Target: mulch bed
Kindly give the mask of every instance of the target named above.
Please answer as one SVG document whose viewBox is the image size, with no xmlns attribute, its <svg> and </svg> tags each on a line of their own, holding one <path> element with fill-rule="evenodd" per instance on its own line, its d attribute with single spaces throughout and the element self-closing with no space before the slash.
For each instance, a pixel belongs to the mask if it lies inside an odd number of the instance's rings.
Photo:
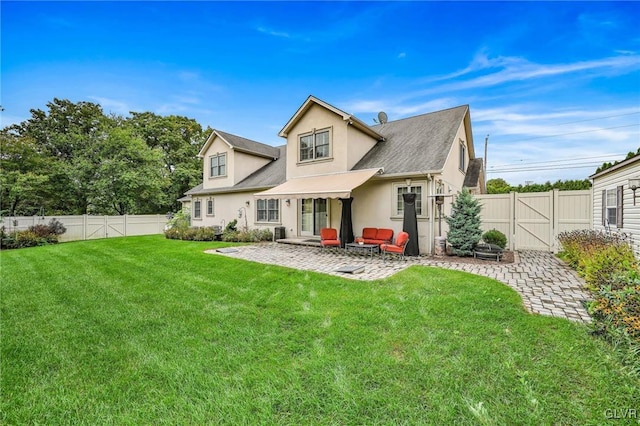
<svg viewBox="0 0 640 426">
<path fill-rule="evenodd" d="M 499 263 L 494 260 L 487 260 L 475 258 L 472 256 L 468 257 L 450 256 L 431 256 L 432 260 L 457 263 L 480 264 L 493 263 L 506 264 L 510 263 L 514 263 L 514 255 L 513 251 L 506 251 L 505 249 Z"/>
</svg>

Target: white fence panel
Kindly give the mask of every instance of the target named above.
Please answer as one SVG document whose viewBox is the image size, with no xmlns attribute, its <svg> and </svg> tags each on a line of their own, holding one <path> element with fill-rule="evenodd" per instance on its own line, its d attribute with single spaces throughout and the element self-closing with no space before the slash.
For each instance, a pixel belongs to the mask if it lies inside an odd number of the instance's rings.
<svg viewBox="0 0 640 426">
<path fill-rule="evenodd" d="M 60 238 L 61 242 L 80 240 L 85 240 L 127 236 L 162 234 L 167 221 L 165 215 L 140 215 L 106 216 L 77 215 L 75 216 L 29 216 L 5 217 L 1 219 L 0 224 L 8 230 L 25 230 L 31 226 L 39 224 L 48 224 L 53 218 L 58 220 L 68 229 Z"/>
</svg>

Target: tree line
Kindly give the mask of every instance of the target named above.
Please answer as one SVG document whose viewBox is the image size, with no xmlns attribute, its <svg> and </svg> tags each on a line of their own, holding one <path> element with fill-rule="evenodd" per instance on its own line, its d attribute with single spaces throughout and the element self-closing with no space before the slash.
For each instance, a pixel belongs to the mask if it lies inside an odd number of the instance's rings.
<svg viewBox="0 0 640 426">
<path fill-rule="evenodd" d="M 542 184 L 533 183 L 524 185 L 520 184 L 516 186 L 511 185 L 501 178 L 487 180 L 486 185 L 487 194 L 500 194 L 512 192 L 526 193 L 531 192 L 546 192 L 554 189 L 563 190 L 582 190 L 591 188 L 591 183 L 588 179 L 580 180 L 559 180 L 553 183 L 549 181 Z"/>
<path fill-rule="evenodd" d="M 104 113 L 100 105 L 89 102 L 74 102 L 55 98 L 47 106 L 46 111 L 35 109 L 30 111 L 31 117 L 21 123 L 5 127 L 0 132 L 0 191 L 2 215 L 35 215 L 93 214 L 110 215 L 166 213 L 180 209 L 178 199 L 189 189 L 202 181 L 202 166 L 197 154 L 211 132 L 210 128 L 204 129 L 195 120 L 180 116 L 162 116 L 149 112 L 132 112 L 127 117 Z"/>
</svg>

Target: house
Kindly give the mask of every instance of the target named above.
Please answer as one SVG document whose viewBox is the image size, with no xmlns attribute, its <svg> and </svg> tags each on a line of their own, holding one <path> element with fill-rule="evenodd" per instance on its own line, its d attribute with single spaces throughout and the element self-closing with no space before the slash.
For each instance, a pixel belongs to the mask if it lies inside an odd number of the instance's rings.
<svg viewBox="0 0 640 426">
<path fill-rule="evenodd" d="M 593 196 L 593 219 L 594 229 L 610 232 L 626 234 L 631 240 L 636 256 L 640 256 L 640 153 L 591 176 Z"/>
<path fill-rule="evenodd" d="M 343 201 L 352 198 L 351 208 L 354 234 L 359 235 L 364 227 L 392 228 L 396 236 L 403 228 L 403 193 L 417 193 L 416 204 L 419 246 L 422 253 L 432 252 L 434 239 L 438 234 L 438 221 L 435 194 L 445 195 L 445 214 L 449 211 L 453 196 L 465 186 L 477 193 L 485 193 L 485 179 L 482 159 L 476 158 L 473 142 L 469 106 L 465 105 L 370 126 L 356 117 L 310 95 L 278 133 L 286 142 L 283 146 L 274 147 L 217 130 L 213 131 L 199 153 L 203 161 L 203 183 L 188 191 L 181 200 L 184 206 L 190 208 L 193 226 L 223 225 L 236 218 L 240 227 L 257 228 L 284 228 L 286 238 L 317 239 L 322 227 L 340 228 Z M 444 232 L 447 225 L 441 220 Z"/>
</svg>

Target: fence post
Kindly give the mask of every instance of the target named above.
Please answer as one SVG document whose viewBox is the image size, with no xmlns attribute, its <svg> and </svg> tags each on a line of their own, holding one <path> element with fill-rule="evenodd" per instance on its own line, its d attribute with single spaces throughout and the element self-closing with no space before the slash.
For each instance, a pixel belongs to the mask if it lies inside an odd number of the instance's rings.
<svg viewBox="0 0 640 426">
<path fill-rule="evenodd" d="M 87 214 L 83 214 L 82 217 L 82 240 L 86 240 L 87 238 L 87 233 L 88 221 Z"/>
<path fill-rule="evenodd" d="M 551 212 L 552 210 L 551 229 L 550 250 L 554 253 L 558 252 L 557 240 L 557 236 L 559 227 L 559 189 L 552 189 L 552 205 Z"/>
<path fill-rule="evenodd" d="M 515 215 L 515 211 L 516 197 L 517 193 L 512 190 L 509 194 L 509 220 L 508 224 L 510 245 L 510 249 L 514 252 L 517 248 L 516 240 Z"/>
<path fill-rule="evenodd" d="M 124 233 L 125 238 L 128 234 L 127 235 L 128 218 L 128 214 L 125 214 L 124 217 L 124 226 L 123 224 L 124 232 Z"/>
</svg>

